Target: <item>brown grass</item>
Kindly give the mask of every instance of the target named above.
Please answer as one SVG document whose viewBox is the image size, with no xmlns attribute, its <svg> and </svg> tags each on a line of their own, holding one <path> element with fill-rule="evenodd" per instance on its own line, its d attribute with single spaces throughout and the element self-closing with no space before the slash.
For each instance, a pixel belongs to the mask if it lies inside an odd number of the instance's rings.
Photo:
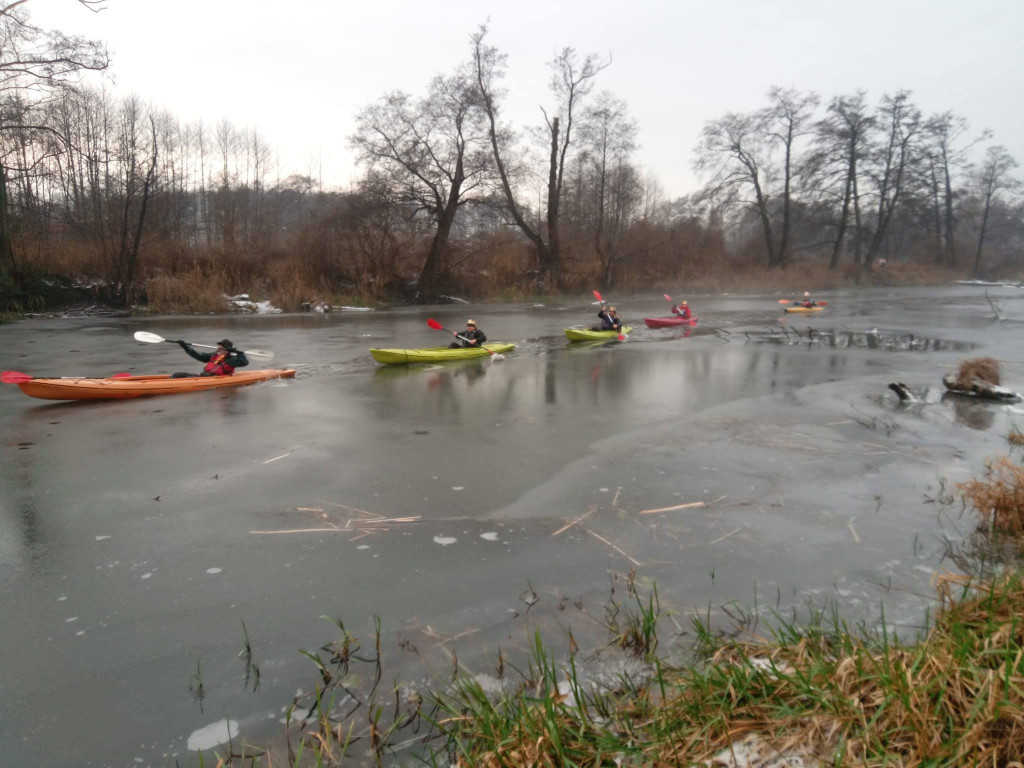
<svg viewBox="0 0 1024 768">
<path fill-rule="evenodd" d="M 1024 537 L 1024 468 L 1006 455 L 986 460 L 986 468 L 983 477 L 958 484 L 957 488 L 966 502 L 977 511 L 980 517 L 980 528 L 1017 537 Z"/>
<path fill-rule="evenodd" d="M 980 357 L 964 360 L 960 365 L 958 370 L 955 384 L 957 389 L 971 390 L 973 381 L 978 381 L 994 385 L 999 385 L 1001 381 L 1000 372 L 1000 364 L 996 359 L 989 357 Z"/>
</svg>

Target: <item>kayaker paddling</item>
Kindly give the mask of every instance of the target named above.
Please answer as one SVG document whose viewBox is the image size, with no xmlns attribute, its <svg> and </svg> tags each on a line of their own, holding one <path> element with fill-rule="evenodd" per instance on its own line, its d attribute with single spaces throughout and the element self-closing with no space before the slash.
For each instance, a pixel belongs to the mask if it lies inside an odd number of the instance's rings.
<svg viewBox="0 0 1024 768">
<path fill-rule="evenodd" d="M 807 308 L 818 306 L 817 302 L 811 300 L 809 291 L 804 291 L 803 298 L 802 302 L 797 302 L 797 306 L 801 306 Z"/>
<path fill-rule="evenodd" d="M 477 347 L 485 343 L 487 339 L 484 333 L 478 329 L 473 319 L 468 319 L 466 331 L 459 333 L 453 331 L 452 334 L 457 340 L 448 346 L 451 349 Z"/>
<path fill-rule="evenodd" d="M 672 312 L 679 317 L 685 319 L 691 319 L 691 312 L 686 300 L 683 300 L 678 307 L 674 304 L 671 309 Z"/>
<path fill-rule="evenodd" d="M 215 351 L 209 353 L 197 352 L 188 342 L 181 340 L 176 341 L 185 352 L 198 361 L 205 363 L 202 373 L 196 374 L 178 372 L 173 374 L 171 378 L 185 378 L 197 376 L 229 376 L 233 374 L 236 368 L 246 366 L 250 363 L 243 351 L 235 349 L 231 341 L 227 339 L 219 341 Z"/>
<path fill-rule="evenodd" d="M 621 331 L 622 326 L 622 322 L 617 313 L 616 307 L 612 306 L 605 308 L 602 303 L 602 309 L 598 312 L 598 316 L 601 320 L 601 325 L 592 329 L 596 331 Z"/>
</svg>

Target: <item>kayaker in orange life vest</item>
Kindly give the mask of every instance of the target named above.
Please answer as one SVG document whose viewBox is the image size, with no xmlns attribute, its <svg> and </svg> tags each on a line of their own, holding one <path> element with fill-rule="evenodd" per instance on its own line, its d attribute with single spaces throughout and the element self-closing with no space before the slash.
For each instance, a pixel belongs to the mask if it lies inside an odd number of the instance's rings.
<svg viewBox="0 0 1024 768">
<path fill-rule="evenodd" d="M 673 304 L 671 311 L 676 315 L 684 319 L 690 319 L 691 316 L 691 312 L 686 301 L 684 299 L 678 307 Z"/>
<path fill-rule="evenodd" d="M 197 352 L 186 342 L 182 340 L 177 341 L 184 351 L 195 359 L 206 364 L 201 374 L 179 373 L 174 373 L 171 378 L 182 378 L 198 376 L 229 376 L 234 372 L 235 368 L 247 366 L 249 362 L 243 351 L 234 349 L 231 341 L 226 338 L 218 342 L 217 349 L 213 352 L 207 353 Z"/>
</svg>

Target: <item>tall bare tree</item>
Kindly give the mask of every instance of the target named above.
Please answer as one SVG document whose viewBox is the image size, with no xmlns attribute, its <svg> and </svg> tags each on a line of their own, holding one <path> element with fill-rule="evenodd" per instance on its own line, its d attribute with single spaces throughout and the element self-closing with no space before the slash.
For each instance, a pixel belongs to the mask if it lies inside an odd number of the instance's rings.
<svg viewBox="0 0 1024 768">
<path fill-rule="evenodd" d="M 556 98 L 556 108 L 550 113 L 542 107 L 548 151 L 547 174 L 546 231 L 527 222 L 524 206 L 518 200 L 517 184 L 525 183 L 508 160 L 513 151 L 513 134 L 500 124 L 499 100 L 502 94 L 497 85 L 505 71 L 506 56 L 486 43 L 487 27 L 482 25 L 471 38 L 476 82 L 488 122 L 490 143 L 500 185 L 509 213 L 518 227 L 534 246 L 543 278 L 557 288 L 561 283 L 561 258 L 560 207 L 567 158 L 573 139 L 573 122 L 584 98 L 591 92 L 596 76 L 611 63 L 611 58 L 603 59 L 593 53 L 581 58 L 573 48 L 566 47 L 549 64 L 553 70 L 551 88 Z"/>
<path fill-rule="evenodd" d="M 473 199 L 473 194 L 486 179 L 489 164 L 486 149 L 487 135 L 474 81 L 468 72 L 461 70 L 453 75 L 434 77 L 425 97 L 418 99 L 401 92 L 388 94 L 358 114 L 356 131 L 349 140 L 358 153 L 359 160 L 373 170 L 375 183 L 385 182 L 392 188 L 394 200 L 414 213 L 426 213 L 431 220 L 434 231 L 418 280 L 418 295 L 421 301 L 432 301 L 438 296 L 440 275 L 457 211 Z"/>
<path fill-rule="evenodd" d="M 902 200 L 907 173 L 915 147 L 914 143 L 921 129 L 921 113 L 910 101 L 910 92 L 901 90 L 895 96 L 885 95 L 878 110 L 879 129 L 885 131 L 886 139 L 872 151 L 872 161 L 869 173 L 876 199 L 874 230 L 863 264 L 863 269 L 869 269 L 880 253 L 895 211 Z"/>
<path fill-rule="evenodd" d="M 797 141 L 809 133 L 813 112 L 820 100 L 815 93 L 802 94 L 792 89 L 772 87 L 768 95 L 770 104 L 760 115 L 765 132 L 782 156 L 782 211 L 781 234 L 778 249 L 769 265 L 785 268 L 788 264 L 792 223 L 792 182 L 794 175 L 794 154 Z"/>
<path fill-rule="evenodd" d="M 854 226 L 853 242 L 855 263 L 860 263 L 860 234 L 862 226 L 858 174 L 875 121 L 869 110 L 864 91 L 859 91 L 853 95 L 836 97 L 829 104 L 824 118 L 817 123 L 815 146 L 808 163 L 808 175 L 815 181 L 811 184 L 829 200 L 828 208 L 833 209 L 838 202 L 838 212 L 834 222 L 835 232 L 828 269 L 834 269 L 838 266 L 845 244 L 852 210 Z"/>
<path fill-rule="evenodd" d="M 977 246 L 972 274 L 975 278 L 979 277 L 985 239 L 989 229 L 990 215 L 1001 194 L 1017 192 L 1021 187 L 1021 182 L 1010 174 L 1019 165 L 1002 145 L 990 147 L 987 151 L 984 161 L 973 177 L 976 191 L 982 202 L 982 213 L 979 228 Z"/>
<path fill-rule="evenodd" d="M 934 220 L 937 245 L 935 257 L 936 264 L 945 260 L 951 268 L 956 265 L 956 231 L 954 175 L 967 165 L 970 151 L 980 142 L 991 138 L 991 132 L 985 131 L 971 142 L 960 142 L 969 129 L 967 119 L 947 110 L 928 119 L 923 128 L 925 162 Z"/>
<path fill-rule="evenodd" d="M 13 100 L 26 105 L 38 104 L 49 98 L 56 90 L 69 86 L 81 72 L 88 70 L 98 71 L 106 68 L 110 61 L 105 47 L 102 43 L 77 36 L 69 36 L 55 30 L 44 30 L 30 23 L 27 7 L 28 0 L 0 0 L 0 100 L 8 102 Z M 10 228 L 8 183 L 10 172 L 19 168 L 16 158 L 7 151 L 7 135 L 26 126 L 22 120 L 32 114 L 31 110 L 16 110 L 2 109 L 0 113 L 0 137 L 4 150 L 0 158 L 0 284 L 10 281 L 16 265 Z M 94 10 L 102 8 L 102 3 L 95 0 L 78 0 L 79 4 Z M 20 118 L 11 122 L 10 117 L 17 114 Z"/>
<path fill-rule="evenodd" d="M 619 254 L 632 211 L 640 195 L 637 174 L 628 161 L 636 146 L 637 125 L 629 118 L 625 102 L 604 91 L 597 98 L 594 104 L 583 110 L 579 133 L 581 153 L 589 166 L 594 197 L 595 220 L 593 226 L 594 248 L 600 262 L 602 287 L 605 291 L 611 287 L 612 267 Z"/>
</svg>

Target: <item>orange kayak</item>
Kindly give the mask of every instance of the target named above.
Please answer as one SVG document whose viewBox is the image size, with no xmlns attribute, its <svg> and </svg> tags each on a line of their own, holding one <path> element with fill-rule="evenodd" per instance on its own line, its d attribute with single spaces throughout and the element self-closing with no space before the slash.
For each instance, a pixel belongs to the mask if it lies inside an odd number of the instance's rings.
<svg viewBox="0 0 1024 768">
<path fill-rule="evenodd" d="M 271 369 L 237 372 L 229 376 L 171 378 L 169 374 L 109 378 L 35 378 L 18 384 L 19 388 L 28 396 L 51 400 L 81 400 L 120 399 L 193 392 L 247 385 L 271 379 L 295 377 L 295 369 Z"/>
</svg>

